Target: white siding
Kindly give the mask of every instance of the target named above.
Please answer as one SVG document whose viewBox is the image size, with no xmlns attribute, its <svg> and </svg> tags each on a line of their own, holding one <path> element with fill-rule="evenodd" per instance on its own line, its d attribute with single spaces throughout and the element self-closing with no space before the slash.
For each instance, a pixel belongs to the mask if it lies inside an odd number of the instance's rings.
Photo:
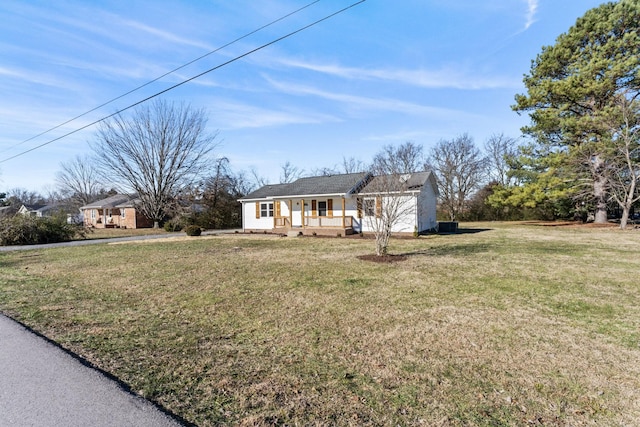
<svg viewBox="0 0 640 427">
<path fill-rule="evenodd" d="M 342 197 L 325 198 L 318 196 L 310 196 L 303 199 L 299 198 L 275 200 L 247 201 L 242 201 L 243 228 L 247 230 L 270 230 L 274 228 L 274 218 L 277 212 L 276 203 L 280 203 L 280 216 L 290 219 L 293 227 L 302 227 L 302 200 L 304 200 L 304 205 L 305 216 L 312 216 L 312 199 L 318 202 L 332 200 L 333 210 L 333 220 L 323 217 L 324 225 L 337 223 L 333 226 L 341 226 L 342 208 Z M 392 232 L 413 233 L 416 229 L 420 232 L 435 229 L 437 225 L 436 216 L 436 208 L 437 196 L 431 182 L 427 181 L 418 194 L 405 196 L 406 213 L 393 227 Z M 372 232 L 372 227 L 366 217 L 358 218 L 357 197 L 354 195 L 345 199 L 345 209 L 344 216 L 352 218 L 352 224 L 355 232 Z M 256 203 L 274 203 L 274 217 L 264 217 L 256 218 Z M 289 202 L 292 206 L 292 212 L 289 211 Z"/>
<path fill-rule="evenodd" d="M 416 202 L 415 197 L 411 195 L 401 196 L 403 200 L 399 210 L 402 214 L 395 223 L 392 228 L 392 232 L 397 233 L 413 233 L 416 226 Z M 362 222 L 363 232 L 373 232 L 375 227 L 374 224 L 375 219 L 366 215 L 363 211 L 363 220 Z M 382 207 L 388 202 L 388 198 L 383 196 L 382 199 Z M 364 199 L 371 198 L 375 198 L 373 197 L 364 197 Z"/>
<path fill-rule="evenodd" d="M 437 196 L 433 187 L 428 180 L 423 187 L 417 198 L 418 208 L 418 231 L 423 232 L 436 229 L 437 225 L 436 213 L 437 205 Z"/>
<path fill-rule="evenodd" d="M 264 217 L 256 218 L 256 203 L 273 203 L 273 201 L 265 201 L 258 202 L 243 202 L 242 205 L 243 225 L 243 229 L 256 230 L 269 230 L 273 228 L 274 221 L 274 217 Z"/>
</svg>

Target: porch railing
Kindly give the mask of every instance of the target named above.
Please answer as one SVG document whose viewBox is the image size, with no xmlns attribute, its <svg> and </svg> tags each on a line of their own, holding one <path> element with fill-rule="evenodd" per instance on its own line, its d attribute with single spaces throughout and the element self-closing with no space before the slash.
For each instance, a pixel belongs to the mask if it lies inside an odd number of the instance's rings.
<svg viewBox="0 0 640 427">
<path fill-rule="evenodd" d="M 303 219 L 305 219 L 305 226 L 310 227 L 322 227 L 341 228 L 343 225 L 343 217 L 328 217 L 318 216 L 314 217 L 308 216 Z M 348 228 L 352 227 L 353 219 L 350 215 L 349 217 L 344 217 L 344 227 Z"/>
<path fill-rule="evenodd" d="M 289 217 L 275 217 L 275 227 L 279 228 L 284 227 L 291 227 L 291 223 Z"/>
<path fill-rule="evenodd" d="M 311 216 L 304 216 L 304 227 L 316 227 L 339 228 L 343 228 L 343 219 L 341 216 L 337 217 Z M 275 228 L 291 228 L 292 226 L 289 216 L 283 216 L 281 217 L 274 217 L 274 222 Z M 346 216 L 344 219 L 344 228 L 353 228 L 353 216 Z"/>
</svg>

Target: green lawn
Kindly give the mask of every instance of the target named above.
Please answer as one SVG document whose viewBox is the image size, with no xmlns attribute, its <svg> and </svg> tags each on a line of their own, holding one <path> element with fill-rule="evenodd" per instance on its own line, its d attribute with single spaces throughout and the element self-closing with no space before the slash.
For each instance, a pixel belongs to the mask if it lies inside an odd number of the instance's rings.
<svg viewBox="0 0 640 427">
<path fill-rule="evenodd" d="M 5 253 L 0 253 L 0 310 L 30 326 L 128 384 L 135 391 L 197 425 L 407 425 L 444 426 L 555 425 L 631 426 L 640 424 L 640 230 L 623 231 L 613 228 L 552 227 L 501 223 L 461 224 L 468 233 L 392 240 L 391 253 L 408 255 L 404 261 L 388 264 L 366 262 L 356 257 L 374 252 L 374 240 L 359 238 L 287 238 L 259 235 L 231 235 Z"/>
</svg>

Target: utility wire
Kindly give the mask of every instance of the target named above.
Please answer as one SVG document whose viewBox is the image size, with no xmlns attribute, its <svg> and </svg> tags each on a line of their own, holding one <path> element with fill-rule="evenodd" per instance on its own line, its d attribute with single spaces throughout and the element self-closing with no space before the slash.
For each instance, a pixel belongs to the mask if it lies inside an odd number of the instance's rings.
<svg viewBox="0 0 640 427">
<path fill-rule="evenodd" d="M 360 0 L 344 8 L 280 37 L 242 54 L 232 59 L 207 70 L 157 93 L 132 104 L 122 109 L 104 117 L 65 134 L 61 136 L 48 141 L 10 157 L 0 160 L 0 164 L 16 158 L 76 133 L 119 114 L 145 102 L 183 85 L 213 71 L 237 61 L 254 53 L 288 38 L 344 12 L 366 1 L 367 0 Z"/>
<path fill-rule="evenodd" d="M 0 151 L 2 153 L 26 143 L 57 129 L 78 119 L 101 108 L 156 82 L 165 77 L 215 53 L 248 37 L 291 16 L 296 14 L 320 1 L 316 0 L 308 4 L 252 31 L 205 54 L 186 63 L 172 70 L 165 73 L 160 76 L 125 93 L 101 104 L 92 109 L 85 112 L 55 126 L 12 146 Z"/>
<path fill-rule="evenodd" d="M 132 104 L 122 109 L 93 122 L 76 129 L 61 136 L 50 140 L 32 148 L 19 153 L 10 157 L 0 160 L 0 164 L 31 152 L 85 129 L 119 114 L 145 102 L 183 85 L 200 77 L 239 60 L 265 48 L 270 46 L 308 29 L 365 2 L 367 0 L 361 0 L 322 18 L 304 26 L 251 50 L 232 59 L 207 70 L 157 93 Z"/>
</svg>

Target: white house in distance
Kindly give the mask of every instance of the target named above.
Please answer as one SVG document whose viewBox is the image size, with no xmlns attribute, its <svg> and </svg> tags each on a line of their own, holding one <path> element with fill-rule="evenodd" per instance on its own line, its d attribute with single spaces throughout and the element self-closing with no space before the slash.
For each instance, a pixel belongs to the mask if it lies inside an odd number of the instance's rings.
<svg viewBox="0 0 640 427">
<path fill-rule="evenodd" d="M 355 173 L 301 178 L 291 183 L 266 185 L 241 198 L 243 228 L 244 232 L 272 232 L 285 233 L 296 231 L 305 234 L 346 235 L 356 233 L 373 231 L 368 218 L 375 216 L 388 197 L 393 197 L 393 191 L 382 193 L 376 189 L 376 177 L 369 173 Z M 436 208 L 438 192 L 435 178 L 431 172 L 420 172 L 399 177 L 402 181 L 402 195 L 409 209 L 403 209 L 405 213 L 393 227 L 392 233 L 404 233 L 425 232 L 437 229 Z"/>
</svg>

